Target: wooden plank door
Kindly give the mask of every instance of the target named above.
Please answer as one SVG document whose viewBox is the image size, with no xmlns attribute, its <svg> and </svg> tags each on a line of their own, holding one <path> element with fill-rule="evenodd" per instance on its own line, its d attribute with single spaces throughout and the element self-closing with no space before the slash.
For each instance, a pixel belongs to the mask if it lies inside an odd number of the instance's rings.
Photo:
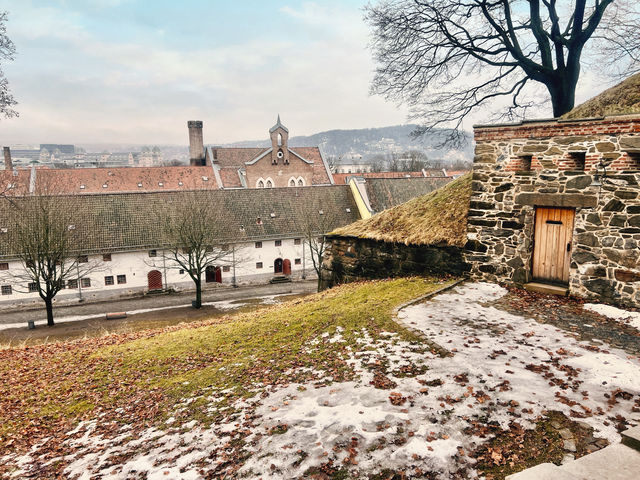
<svg viewBox="0 0 640 480">
<path fill-rule="evenodd" d="M 535 233 L 533 263 L 533 279 L 567 284 L 569 280 L 569 271 L 571 255 L 571 246 L 574 222 L 575 210 L 567 208 L 559 208 L 537 207 L 535 219 Z"/>
</svg>

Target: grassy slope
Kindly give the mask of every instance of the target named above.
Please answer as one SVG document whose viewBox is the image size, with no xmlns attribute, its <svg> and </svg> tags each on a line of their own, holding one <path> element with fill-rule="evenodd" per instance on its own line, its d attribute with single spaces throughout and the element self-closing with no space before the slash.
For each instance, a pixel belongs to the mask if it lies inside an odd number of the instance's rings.
<svg viewBox="0 0 640 480">
<path fill-rule="evenodd" d="M 577 119 L 622 114 L 640 113 L 640 74 L 636 74 L 628 78 L 619 84 L 607 90 L 573 109 L 561 117 L 567 119 Z"/>
<path fill-rule="evenodd" d="M 196 328 L 192 325 L 126 335 L 113 335 L 99 339 L 0 351 L 0 418 L 0 446 L 26 447 L 37 438 L 63 432 L 80 418 L 93 418 L 99 413 L 123 421 L 153 422 L 168 414 L 181 399 L 200 395 L 211 389 L 235 388 L 230 398 L 246 395 L 246 389 L 256 382 L 276 384 L 309 379 L 292 377 L 286 371 L 293 367 L 306 366 L 331 372 L 335 379 L 349 378 L 350 371 L 344 360 L 347 354 L 345 347 L 355 344 L 358 331 L 365 328 L 374 336 L 381 331 L 394 331 L 409 339 L 414 339 L 411 333 L 392 320 L 393 307 L 443 286 L 444 282 L 436 279 L 411 278 L 344 285 L 309 297 L 253 312 L 235 315 Z M 334 332 L 339 325 L 346 343 L 319 343 L 311 353 L 304 346 L 324 332 Z M 203 411 L 195 401 L 188 414 L 198 418 Z"/>
<path fill-rule="evenodd" d="M 368 219 L 359 221 L 336 230 L 332 233 L 338 235 L 372 239 L 395 243 L 426 245 L 444 244 L 461 247 L 466 243 L 466 222 L 471 192 L 471 175 L 467 174 L 434 191 L 382 212 Z"/>
</svg>

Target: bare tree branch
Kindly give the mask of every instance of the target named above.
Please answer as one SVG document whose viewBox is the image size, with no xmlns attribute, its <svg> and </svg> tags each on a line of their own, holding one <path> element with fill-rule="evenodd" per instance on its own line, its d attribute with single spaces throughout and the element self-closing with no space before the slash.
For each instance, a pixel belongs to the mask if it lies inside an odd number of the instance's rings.
<svg viewBox="0 0 640 480">
<path fill-rule="evenodd" d="M 618 53 L 616 61 L 625 63 L 627 72 L 637 68 L 640 12 L 632 0 L 578 0 L 568 3 L 551 0 L 382 0 L 365 7 L 365 19 L 372 28 L 372 49 L 377 65 L 371 92 L 409 107 L 409 119 L 423 122 L 416 136 L 448 127 L 444 143 L 456 145 L 464 142 L 465 136 L 461 132 L 462 122 L 469 114 L 499 98 L 509 98 L 510 102 L 503 107 L 503 116 L 519 119 L 535 103 L 528 99 L 531 80 L 546 86 L 555 116 L 560 116 L 573 108 L 583 55 L 589 41 L 597 39 L 610 49 L 602 48 L 601 52 Z M 623 26 L 624 34 L 611 32 L 619 24 Z"/>
</svg>

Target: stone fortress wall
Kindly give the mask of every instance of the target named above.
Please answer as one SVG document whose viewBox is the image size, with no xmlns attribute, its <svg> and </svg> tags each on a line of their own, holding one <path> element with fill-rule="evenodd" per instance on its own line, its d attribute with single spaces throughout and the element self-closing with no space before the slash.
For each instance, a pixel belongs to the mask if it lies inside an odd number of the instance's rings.
<svg viewBox="0 0 640 480">
<path fill-rule="evenodd" d="M 575 209 L 575 221 L 572 239 L 568 288 L 571 294 L 627 305 L 640 306 L 640 115 L 629 115 L 583 120 L 554 120 L 522 123 L 513 125 L 479 126 L 475 128 L 476 149 L 473 170 L 472 194 L 468 219 L 468 242 L 465 255 L 473 276 L 488 280 L 521 285 L 532 281 L 532 262 L 535 220 L 535 207 L 559 207 Z M 593 185 L 596 177 L 602 185 Z"/>
</svg>

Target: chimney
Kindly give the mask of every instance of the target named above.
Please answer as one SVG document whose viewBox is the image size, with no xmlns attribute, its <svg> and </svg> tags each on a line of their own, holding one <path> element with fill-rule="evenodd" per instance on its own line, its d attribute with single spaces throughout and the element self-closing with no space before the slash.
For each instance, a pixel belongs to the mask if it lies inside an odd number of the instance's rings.
<svg viewBox="0 0 640 480">
<path fill-rule="evenodd" d="M 3 148 L 4 154 L 5 171 L 12 171 L 13 169 L 12 161 L 11 156 L 10 147 L 5 147 Z"/>
<path fill-rule="evenodd" d="M 191 166 L 205 166 L 205 158 L 203 140 L 203 132 L 202 134 L 203 125 L 203 121 L 188 121 L 189 139 L 190 163 Z"/>
</svg>

